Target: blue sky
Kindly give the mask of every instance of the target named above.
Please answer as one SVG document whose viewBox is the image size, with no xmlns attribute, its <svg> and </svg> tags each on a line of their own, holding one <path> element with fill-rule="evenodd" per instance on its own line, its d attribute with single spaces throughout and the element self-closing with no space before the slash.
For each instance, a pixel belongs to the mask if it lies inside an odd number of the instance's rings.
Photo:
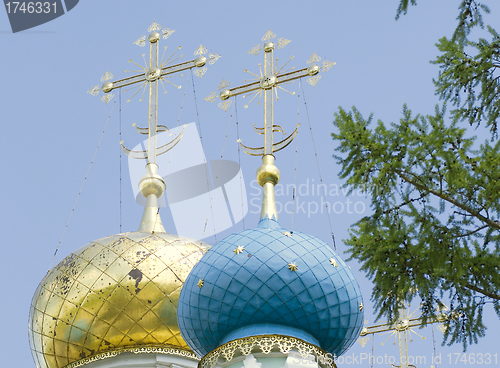
<svg viewBox="0 0 500 368">
<path fill-rule="evenodd" d="M 168 86 L 167 96 L 160 95 L 159 120 L 169 126 L 200 121 L 205 154 L 208 159 L 220 159 L 227 131 L 227 142 L 223 154 L 224 159 L 238 161 L 235 116 L 203 100 L 224 78 L 237 86 L 247 77 L 243 68 L 257 73 L 262 57 L 247 54 L 269 29 L 292 42 L 277 54 L 281 63 L 296 55 L 290 65 L 303 68 L 312 52 L 337 63 L 314 88 L 304 82 L 304 90 L 323 179 L 332 189 L 342 184 L 337 175 L 339 168 L 332 157 L 336 145 L 331 139 L 333 115 L 338 106 L 349 108 L 354 105 L 367 117 L 371 111 L 384 122 L 398 121 L 404 102 L 417 113 L 432 113 L 437 100 L 431 78 L 438 76 L 438 67 L 429 63 L 438 53 L 434 45 L 440 37 L 451 34 L 455 26 L 458 1 L 421 2 L 398 21 L 394 20 L 398 1 L 250 1 L 246 2 L 210 1 L 82 1 L 70 12 L 51 22 L 17 34 L 11 34 L 6 13 L 0 11 L 0 26 L 2 81 L 0 92 L 2 127 L 1 189 L 3 276 L 1 312 L 4 331 L 0 337 L 4 366 L 33 367 L 27 336 L 27 321 L 31 297 L 49 267 L 108 118 L 109 122 L 93 165 L 54 262 L 91 241 L 120 231 L 120 120 L 118 96 L 108 105 L 87 93 L 107 69 L 120 79 L 130 67 L 129 58 L 141 64 L 144 50 L 132 43 L 155 21 L 176 31 L 164 44 L 171 50 L 180 45 L 186 61 L 201 43 L 210 51 L 222 55 L 201 79 L 195 78 L 196 104 L 189 72 L 177 79 L 180 90 Z M 325 213 L 307 213 L 308 205 L 313 211 L 322 199 L 311 189 L 319 180 L 303 97 L 281 93 L 276 110 L 276 121 L 290 133 L 295 126 L 299 109 L 298 161 L 295 166 L 295 142 L 277 155 L 276 163 L 282 172 L 282 184 L 292 184 L 297 169 L 296 186 L 304 185 L 300 200 L 308 204 L 293 219 L 293 228 L 331 242 L 329 222 Z M 351 224 L 370 211 L 368 199 L 355 193 L 348 197 L 332 191 L 326 200 L 337 204 L 338 212 L 330 216 L 340 255 L 346 248 L 342 243 Z M 128 104 L 124 93 L 121 108 L 121 138 L 131 147 L 143 140 L 131 126 L 146 121 L 147 104 L 134 99 Z M 134 201 L 126 160 L 122 154 L 122 228 L 124 232 L 137 230 L 143 209 Z M 253 132 L 252 124 L 262 122 L 262 109 L 254 103 L 245 110 L 241 98 L 238 102 L 239 133 L 248 145 L 257 146 L 262 139 Z M 468 353 L 497 354 L 500 323 L 490 307 L 486 309 L 487 333 Z M 410 355 L 426 356 L 426 363 L 418 367 L 428 367 L 434 350 L 431 328 L 417 331 L 427 339 L 416 338 L 409 345 Z M 241 161 L 249 199 L 259 198 L 253 179 L 260 160 L 241 153 Z M 443 367 L 464 365 L 452 354 L 461 352 L 461 346 L 441 347 L 442 334 L 434 328 L 437 353 L 442 355 Z M 370 299 L 372 285 L 352 260 L 350 264 L 362 288 L 369 323 L 375 322 Z M 399 355 L 391 339 L 382 347 L 383 337 L 375 337 L 374 356 Z M 499 29 L 500 4 L 495 4 L 484 21 Z M 246 228 L 256 225 L 258 216 L 251 201 L 245 223 Z M 161 211 L 166 231 L 176 233 L 168 208 Z M 346 354 L 350 356 L 371 352 L 371 340 L 364 349 L 357 344 Z M 279 218 L 283 227 L 291 228 L 292 214 L 282 213 Z M 285 189 L 277 198 L 283 205 L 293 199 Z M 217 240 L 244 227 L 240 224 L 217 236 Z M 299 83 L 294 83 L 287 88 L 299 93 Z M 348 211 L 347 200 L 354 206 Z"/>
</svg>

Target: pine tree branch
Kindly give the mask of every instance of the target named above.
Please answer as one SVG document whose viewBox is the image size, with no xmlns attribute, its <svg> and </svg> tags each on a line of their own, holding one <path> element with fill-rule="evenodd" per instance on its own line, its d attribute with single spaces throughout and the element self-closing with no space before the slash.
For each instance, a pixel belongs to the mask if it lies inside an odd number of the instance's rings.
<svg viewBox="0 0 500 368">
<path fill-rule="evenodd" d="M 477 232 L 486 228 L 488 226 L 487 224 L 485 225 L 480 227 L 472 231 L 468 232 L 464 234 L 461 234 L 454 237 L 456 238 L 466 237 L 472 235 Z"/>
<path fill-rule="evenodd" d="M 495 300 L 500 300 L 500 295 L 487 291 L 464 281 L 457 280 L 457 281 L 461 286 L 479 293 L 485 296 Z M 428 273 L 425 274 L 431 277 L 436 276 L 448 282 L 455 282 L 451 280 L 446 276 L 437 274 L 433 275 Z"/>
<path fill-rule="evenodd" d="M 469 284 L 464 284 L 463 286 L 471 290 L 475 291 L 493 299 L 498 300 L 500 300 L 500 295 L 491 293 L 473 285 Z"/>
<path fill-rule="evenodd" d="M 420 190 L 427 191 L 432 194 L 458 207 L 474 216 L 484 223 L 491 227 L 495 229 L 500 230 L 500 224 L 487 218 L 482 215 L 477 211 L 466 205 L 448 196 L 443 193 L 429 188 L 424 185 L 417 182 L 411 179 L 403 173 L 403 171 L 395 169 L 395 173 L 402 179 L 408 183 L 413 185 Z"/>
<path fill-rule="evenodd" d="M 416 198 L 411 198 L 406 201 L 383 212 L 385 214 L 387 214 L 393 211 L 398 210 L 403 207 L 415 201 L 418 201 L 423 198 L 429 193 L 427 192 L 425 192 L 421 194 L 420 197 Z"/>
</svg>

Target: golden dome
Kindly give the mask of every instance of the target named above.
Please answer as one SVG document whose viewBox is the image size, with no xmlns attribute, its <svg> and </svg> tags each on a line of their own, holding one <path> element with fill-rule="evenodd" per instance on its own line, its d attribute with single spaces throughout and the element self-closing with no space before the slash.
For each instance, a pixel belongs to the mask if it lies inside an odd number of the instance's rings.
<svg viewBox="0 0 500 368">
<path fill-rule="evenodd" d="M 150 346 L 190 351 L 178 328 L 176 311 L 181 288 L 191 269 L 209 248 L 208 244 L 164 233 L 131 232 L 111 236 L 94 241 L 69 255 L 47 274 L 38 287 L 33 298 L 30 310 L 29 325 L 30 344 L 36 365 L 40 368 L 61 368 L 80 360 L 126 349 Z"/>
</svg>

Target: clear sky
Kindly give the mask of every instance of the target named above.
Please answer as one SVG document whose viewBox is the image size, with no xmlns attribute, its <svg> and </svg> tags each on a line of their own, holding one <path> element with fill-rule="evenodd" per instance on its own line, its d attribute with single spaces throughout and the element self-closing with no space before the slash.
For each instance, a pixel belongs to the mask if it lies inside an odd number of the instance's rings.
<svg viewBox="0 0 500 368">
<path fill-rule="evenodd" d="M 200 121 L 205 154 L 208 159 L 220 159 L 227 130 L 228 136 L 222 158 L 238 161 L 235 116 L 203 100 L 224 78 L 236 86 L 249 76 L 242 69 L 257 72 L 263 57 L 247 54 L 269 29 L 292 42 L 277 53 L 282 63 L 295 54 L 290 65 L 303 68 L 312 52 L 337 63 L 314 88 L 304 82 L 304 90 L 323 179 L 330 189 L 327 199 L 338 211 L 330 215 L 339 253 L 347 259 L 341 239 L 346 239 L 349 226 L 370 211 L 368 199 L 355 193 L 348 197 L 333 189 L 343 183 L 337 177 L 339 169 L 332 157 L 336 143 L 331 140 L 333 114 L 339 106 L 349 109 L 354 104 L 366 117 L 372 112 L 385 122 L 398 121 L 404 102 L 417 113 L 432 113 L 437 100 L 431 78 L 438 76 L 438 67 L 429 63 L 438 53 L 434 45 L 441 36 L 451 36 L 456 23 L 458 1 L 421 1 L 398 21 L 394 20 L 398 1 L 202 1 L 81 1 L 75 8 L 60 18 L 35 28 L 15 34 L 11 33 L 6 13 L 0 10 L 1 76 L 0 102 L 3 156 L 1 162 L 2 293 L 0 311 L 4 331 L 0 335 L 2 366 L 34 367 L 28 343 L 27 323 L 30 301 L 39 282 L 48 270 L 107 120 L 111 116 L 95 160 L 53 265 L 71 252 L 93 240 L 120 232 L 120 120 L 118 96 L 108 105 L 87 93 L 108 69 L 117 78 L 128 76 L 123 71 L 130 69 L 129 58 L 142 64 L 142 49 L 132 43 L 145 33 L 153 21 L 176 31 L 164 44 L 171 50 L 180 45 L 186 61 L 192 59 L 194 50 L 202 43 L 209 51 L 222 55 L 201 80 L 195 79 L 196 105 L 190 73 L 176 79 L 182 89 L 167 87 L 168 93 L 160 96 L 159 118 L 162 125 L 177 126 L 183 100 L 180 124 Z M 322 198 L 311 190 L 319 181 L 304 100 L 281 92 L 275 117 L 278 123 L 291 133 L 297 121 L 297 105 L 299 109 L 298 161 L 295 166 L 295 142 L 277 155 L 276 163 L 282 172 L 282 184 L 292 184 L 297 167 L 296 185 L 303 187 L 298 200 L 305 205 L 293 217 L 293 228 L 331 242 L 329 223 L 324 208 L 314 213 Z M 417 335 L 409 345 L 410 355 L 426 356 L 426 362 L 417 367 L 430 367 L 433 351 L 442 356 L 442 367 L 465 366 L 463 362 L 454 363 L 461 346 L 441 347 L 442 335 L 434 326 L 435 345 L 432 328 L 416 331 L 427 339 L 421 340 Z M 132 124 L 145 125 L 148 105 L 135 99 L 125 104 L 130 93 L 122 96 L 121 114 L 122 138 L 130 148 L 141 141 Z M 122 154 L 122 231 L 136 231 L 143 209 L 134 202 L 126 159 Z M 244 102 L 238 99 L 239 132 L 247 145 L 258 146 L 262 138 L 253 132 L 252 124 L 262 122 L 262 108 L 255 103 L 243 110 Z M 254 198 L 260 198 L 252 181 L 260 159 L 242 154 L 241 159 L 249 201 L 249 212 L 245 219 L 245 227 L 256 226 L 258 218 Z M 467 353 L 499 354 L 500 324 L 492 309 L 486 307 L 487 334 Z M 354 260 L 350 265 L 360 283 L 364 297 L 366 317 L 371 325 L 375 319 L 370 298 L 372 285 Z M 374 356 L 399 356 L 392 340 L 381 346 L 386 337 L 377 336 L 373 345 Z M 358 366 L 370 366 L 361 357 L 373 351 L 372 340 L 363 348 L 357 343 L 345 355 L 357 357 Z M 485 21 L 500 30 L 500 4 L 495 3 Z M 167 232 L 176 232 L 167 207 L 161 213 Z M 279 222 L 287 229 L 292 226 L 292 215 L 282 211 Z M 291 193 L 284 191 L 276 197 L 282 205 L 293 200 Z M 217 240 L 244 227 L 241 222 L 218 236 Z M 299 93 L 299 83 L 293 83 L 288 89 Z"/>
</svg>

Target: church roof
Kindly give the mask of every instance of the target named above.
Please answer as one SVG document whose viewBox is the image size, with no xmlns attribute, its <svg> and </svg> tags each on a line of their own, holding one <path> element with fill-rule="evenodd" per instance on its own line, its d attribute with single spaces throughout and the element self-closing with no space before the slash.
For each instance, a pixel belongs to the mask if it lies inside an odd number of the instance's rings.
<svg viewBox="0 0 500 368">
<path fill-rule="evenodd" d="M 358 284 L 349 268 L 331 247 L 316 237 L 299 232 L 290 232 L 279 227 L 277 221 L 265 219 L 260 222 L 259 227 L 231 235 L 212 247 L 193 269 L 187 279 L 179 300 L 178 314 L 179 326 L 188 345 L 201 357 L 228 341 L 250 336 L 263 335 L 282 335 L 296 337 L 316 345 L 332 354 L 340 355 L 355 342 L 363 325 L 362 298 Z"/>
<path fill-rule="evenodd" d="M 130 232 L 107 237 L 94 241 L 69 255 L 48 273 L 37 288 L 31 304 L 29 322 L 30 344 L 37 368 L 61 368 L 80 360 L 88 361 L 107 353 L 116 353 L 126 349 L 156 346 L 171 348 L 172 352 L 193 355 L 181 336 L 177 322 L 176 309 L 181 288 L 190 270 L 208 249 L 207 244 L 165 233 Z"/>
<path fill-rule="evenodd" d="M 207 50 L 201 44 L 195 52 L 196 58 L 187 62 L 175 63 L 159 58 L 159 39 L 167 39 L 174 31 L 155 22 L 148 28 L 149 35 L 141 37 L 134 43 L 139 46 L 149 45 L 149 61 L 146 65 L 137 75 L 112 81 L 113 75 L 107 71 L 101 79 L 104 85 L 94 87 L 88 92 L 93 95 L 103 94 L 101 98 L 107 104 L 113 97 L 112 91 L 127 86 L 138 85 L 140 89 L 149 89 L 148 128 L 136 128 L 139 133 L 149 135 L 148 150 L 138 151 L 127 149 L 121 141 L 123 151 L 131 158 L 147 160 L 146 173 L 139 182 L 139 190 L 146 200 L 142 219 L 137 232 L 114 235 L 94 241 L 69 255 L 48 273 L 37 288 L 31 304 L 29 322 L 30 345 L 37 368 L 69 368 L 98 359 L 112 356 L 127 349 L 155 348 L 163 353 L 181 355 L 196 359 L 181 336 L 177 322 L 176 310 L 181 288 L 192 267 L 203 255 L 210 246 L 199 241 L 166 234 L 160 218 L 158 198 L 162 196 L 166 187 L 163 177 L 158 174 L 157 156 L 167 152 L 181 141 L 184 130 L 167 143 L 157 147 L 156 134 L 169 128 L 157 124 L 157 95 L 158 85 L 167 76 L 195 68 L 201 78 L 206 69 L 202 69 L 207 62 L 213 64 L 220 56 L 213 53 L 205 57 Z"/>
</svg>

